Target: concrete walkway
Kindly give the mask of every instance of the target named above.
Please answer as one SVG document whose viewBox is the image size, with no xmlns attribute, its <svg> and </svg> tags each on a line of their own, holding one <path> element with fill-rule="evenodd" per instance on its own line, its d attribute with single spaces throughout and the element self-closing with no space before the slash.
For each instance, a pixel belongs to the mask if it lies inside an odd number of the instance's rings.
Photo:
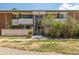
<svg viewBox="0 0 79 59">
<path fill-rule="evenodd" d="M 0 55 L 63 55 L 61 53 L 49 52 L 36 52 L 26 51 L 15 49 L 8 48 L 2 47 L 0 47 Z"/>
</svg>

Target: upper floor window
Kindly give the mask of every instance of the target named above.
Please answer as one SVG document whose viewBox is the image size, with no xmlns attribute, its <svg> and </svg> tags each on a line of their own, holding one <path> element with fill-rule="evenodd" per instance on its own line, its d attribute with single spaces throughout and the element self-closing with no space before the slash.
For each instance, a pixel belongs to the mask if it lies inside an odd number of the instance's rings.
<svg viewBox="0 0 79 59">
<path fill-rule="evenodd" d="M 65 18 L 65 15 L 64 14 L 60 14 L 59 17 L 60 18 Z"/>
<path fill-rule="evenodd" d="M 16 19 L 16 15 L 12 15 L 12 19 Z"/>
<path fill-rule="evenodd" d="M 12 19 L 19 19 L 19 15 L 12 15 Z"/>
<path fill-rule="evenodd" d="M 61 13 L 58 13 L 57 18 L 67 18 L 67 13 L 63 12 L 59 12 Z"/>
<path fill-rule="evenodd" d="M 33 18 L 33 16 L 31 15 L 21 15 L 21 18 Z"/>
<path fill-rule="evenodd" d="M 23 18 L 33 18 L 33 16 L 31 15 L 21 15 L 23 14 L 19 15 L 14 15 L 13 13 L 12 18 L 12 19 L 16 19 Z"/>
</svg>

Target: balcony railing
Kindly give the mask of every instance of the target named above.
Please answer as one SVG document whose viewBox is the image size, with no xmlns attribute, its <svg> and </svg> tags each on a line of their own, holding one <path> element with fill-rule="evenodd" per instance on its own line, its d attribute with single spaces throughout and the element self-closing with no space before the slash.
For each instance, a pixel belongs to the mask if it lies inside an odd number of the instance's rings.
<svg viewBox="0 0 79 59">
<path fill-rule="evenodd" d="M 27 24 L 33 24 L 33 19 L 32 18 L 22 19 L 24 18 L 20 19 L 12 19 L 12 25 L 16 25 L 23 24 L 29 25 Z"/>
</svg>

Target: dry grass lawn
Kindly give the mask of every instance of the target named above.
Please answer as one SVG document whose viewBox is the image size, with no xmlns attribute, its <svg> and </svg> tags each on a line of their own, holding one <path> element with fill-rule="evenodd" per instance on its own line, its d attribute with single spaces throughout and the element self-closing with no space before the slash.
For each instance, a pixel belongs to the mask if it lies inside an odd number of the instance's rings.
<svg viewBox="0 0 79 59">
<path fill-rule="evenodd" d="M 6 47 L 11 48 L 18 49 L 26 51 L 30 51 L 43 52 L 53 52 L 65 54 L 72 55 L 74 54 L 79 55 L 79 40 L 78 39 L 70 40 L 29 40 L 25 39 L 21 40 L 15 39 L 17 40 L 13 39 L 5 40 L 7 39 L 3 40 L 5 39 L 2 40 L 1 38 L 0 43 L 0 47 Z"/>
</svg>

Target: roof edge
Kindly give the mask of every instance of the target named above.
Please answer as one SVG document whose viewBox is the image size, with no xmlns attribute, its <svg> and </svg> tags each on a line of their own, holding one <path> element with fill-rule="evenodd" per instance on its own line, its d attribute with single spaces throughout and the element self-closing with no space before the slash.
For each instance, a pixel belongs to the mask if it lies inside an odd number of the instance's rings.
<svg viewBox="0 0 79 59">
<path fill-rule="evenodd" d="M 0 12 L 23 12 L 30 11 L 28 12 L 37 11 L 48 11 L 52 12 L 63 11 L 61 12 L 70 11 L 79 11 L 79 10 L 0 10 Z"/>
</svg>

